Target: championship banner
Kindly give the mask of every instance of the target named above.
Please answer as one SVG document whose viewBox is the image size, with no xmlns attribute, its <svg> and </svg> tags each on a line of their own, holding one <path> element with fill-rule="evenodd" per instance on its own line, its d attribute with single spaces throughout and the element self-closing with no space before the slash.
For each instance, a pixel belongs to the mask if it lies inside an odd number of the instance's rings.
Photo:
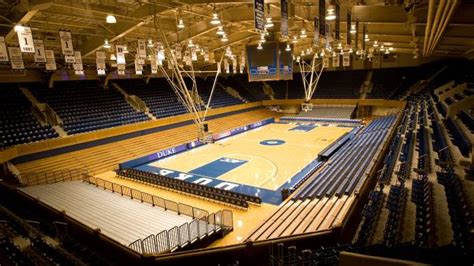
<svg viewBox="0 0 474 266">
<path fill-rule="evenodd" d="M 178 44 L 176 44 L 175 51 L 177 60 L 178 59 L 182 59 L 182 57 L 181 46 Z"/>
<path fill-rule="evenodd" d="M 135 71 L 136 75 L 142 75 L 143 71 L 143 65 L 139 64 L 138 60 L 135 60 Z"/>
<path fill-rule="evenodd" d="M 156 62 L 156 57 L 154 57 L 152 56 L 150 60 L 151 72 L 153 74 L 157 74 L 158 70 L 157 61 Z"/>
<path fill-rule="evenodd" d="M 67 31 L 59 31 L 59 33 L 61 44 L 62 51 L 63 55 L 69 55 L 73 56 L 74 55 L 74 51 L 73 46 L 71 32 Z"/>
<path fill-rule="evenodd" d="M 124 45 L 116 45 L 116 58 L 117 64 L 126 64 L 125 56 L 125 52 L 126 46 Z"/>
<path fill-rule="evenodd" d="M 323 60 L 323 66 L 324 68 L 328 68 L 329 66 L 329 58 L 328 57 L 324 57 Z"/>
<path fill-rule="evenodd" d="M 288 29 L 288 0 L 281 0 L 280 4 L 281 14 L 281 25 L 280 29 L 281 31 L 281 35 L 286 38 L 290 37 L 289 36 Z"/>
<path fill-rule="evenodd" d="M 24 26 L 22 30 L 18 31 L 17 34 L 21 52 L 26 53 L 35 53 L 35 50 L 33 38 L 31 28 L 29 27 Z"/>
<path fill-rule="evenodd" d="M 38 63 L 44 63 L 46 62 L 46 58 L 44 44 L 43 40 L 34 40 L 35 48 L 34 61 Z"/>
<path fill-rule="evenodd" d="M 74 70 L 76 75 L 84 75 L 82 60 L 81 52 L 79 51 L 75 51 L 74 54 L 75 59 L 75 63 L 73 65 Z"/>
<path fill-rule="evenodd" d="M 146 44 L 145 40 L 141 39 L 140 39 L 136 42 L 138 42 L 137 47 L 137 56 L 140 58 L 146 58 Z"/>
<path fill-rule="evenodd" d="M 117 74 L 122 76 L 125 75 L 125 64 L 117 64 Z"/>
<path fill-rule="evenodd" d="M 73 55 L 65 55 L 65 63 L 73 63 L 71 64 L 75 63 L 75 56 Z"/>
<path fill-rule="evenodd" d="M 8 52 L 10 56 L 10 60 L 12 69 L 17 70 L 21 70 L 25 69 L 24 64 L 21 51 L 19 47 L 8 47 Z"/>
<path fill-rule="evenodd" d="M 347 12 L 346 29 L 346 43 L 347 45 L 351 45 L 351 33 L 350 35 L 351 28 L 351 24 L 352 24 L 351 20 L 351 16 L 350 12 Z"/>
<path fill-rule="evenodd" d="M 335 24 L 335 40 L 338 41 L 340 40 L 340 7 L 337 1 L 335 1 L 335 17 L 336 15 Z"/>
<path fill-rule="evenodd" d="M 325 35 L 326 43 L 332 42 L 333 40 L 331 28 L 329 23 L 326 23 L 325 28 Z"/>
<path fill-rule="evenodd" d="M 232 58 L 232 62 L 233 72 L 235 75 L 237 72 L 237 60 L 234 56 L 234 58 Z"/>
<path fill-rule="evenodd" d="M 319 33 L 321 36 L 325 36 L 326 32 L 325 28 L 326 24 L 325 17 L 326 15 L 325 0 L 319 0 L 319 24 L 320 26 Z"/>
<path fill-rule="evenodd" d="M 341 55 L 337 54 L 331 59 L 333 59 L 332 61 L 333 67 L 339 67 L 340 65 L 340 56 Z"/>
<path fill-rule="evenodd" d="M 367 33 L 366 32 L 366 24 L 364 24 L 363 27 L 362 42 L 362 50 L 365 51 L 366 45 L 365 37 Z"/>
<path fill-rule="evenodd" d="M 47 71 L 53 71 L 57 70 L 57 67 L 55 59 L 54 51 L 52 50 L 45 50 L 46 62 L 45 66 Z"/>
<path fill-rule="evenodd" d="M 208 62 L 209 60 L 209 53 L 208 48 L 205 48 L 204 51 L 204 57 L 203 55 L 204 59 L 204 62 Z"/>
<path fill-rule="evenodd" d="M 355 24 L 356 24 L 355 42 L 355 50 L 359 49 L 358 48 L 358 43 L 359 27 L 359 22 L 357 19 Z"/>
<path fill-rule="evenodd" d="M 345 53 L 343 56 L 343 66 L 345 67 L 350 66 L 350 55 L 349 53 Z"/>
<path fill-rule="evenodd" d="M 190 52 L 189 50 L 186 50 L 184 54 L 183 60 L 187 66 L 192 66 L 192 61 L 191 57 Z"/>
<path fill-rule="evenodd" d="M 106 56 L 105 52 L 101 51 L 96 51 L 96 66 L 98 75 L 105 75 L 106 63 Z"/>
<path fill-rule="evenodd" d="M 265 25 L 264 6 L 264 0 L 254 0 L 254 18 L 255 30 L 263 32 L 265 29 Z"/>
<path fill-rule="evenodd" d="M 245 68 L 246 62 L 246 60 L 245 51 L 242 51 L 241 56 L 241 60 L 240 64 L 242 68 Z"/>
<path fill-rule="evenodd" d="M 225 62 L 223 62 L 224 64 L 224 68 L 226 73 L 229 73 L 230 72 L 228 60 L 226 57 L 223 61 Z"/>
<path fill-rule="evenodd" d="M 316 15 L 314 18 L 314 29 L 313 44 L 314 46 L 319 47 L 320 36 L 319 35 L 320 31 L 319 26 L 319 19 Z"/>
<path fill-rule="evenodd" d="M 9 60 L 8 51 L 7 53 L 7 48 L 4 37 L 2 36 L 0 36 L 0 62 L 8 62 Z"/>
<path fill-rule="evenodd" d="M 196 49 L 194 47 L 190 49 L 191 51 L 191 60 L 193 61 L 197 61 L 198 58 L 197 57 Z"/>
</svg>

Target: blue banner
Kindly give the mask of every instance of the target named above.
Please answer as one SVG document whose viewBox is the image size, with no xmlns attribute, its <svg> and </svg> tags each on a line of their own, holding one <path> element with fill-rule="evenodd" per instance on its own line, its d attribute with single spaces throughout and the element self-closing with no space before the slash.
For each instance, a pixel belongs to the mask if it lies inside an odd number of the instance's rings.
<svg viewBox="0 0 474 266">
<path fill-rule="evenodd" d="M 254 15 L 255 29 L 263 32 L 265 29 L 265 25 L 264 6 L 264 0 L 254 0 Z"/>
</svg>

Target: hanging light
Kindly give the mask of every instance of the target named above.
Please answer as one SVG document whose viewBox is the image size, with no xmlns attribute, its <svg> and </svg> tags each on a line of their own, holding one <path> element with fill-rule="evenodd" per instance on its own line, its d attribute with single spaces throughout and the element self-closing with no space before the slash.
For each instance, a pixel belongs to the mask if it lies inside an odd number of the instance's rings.
<svg viewBox="0 0 474 266">
<path fill-rule="evenodd" d="M 353 49 L 351 47 L 349 50 L 349 53 L 353 53 Z"/>
<path fill-rule="evenodd" d="M 292 43 L 297 43 L 298 41 L 298 39 L 296 35 L 294 35 L 293 38 Z"/>
<path fill-rule="evenodd" d="M 266 21 L 265 28 L 272 28 L 274 25 L 272 21 L 272 19 L 273 18 L 269 17 L 265 19 L 267 20 Z"/>
<path fill-rule="evenodd" d="M 385 48 L 383 44 L 382 44 L 380 48 L 380 51 L 385 51 Z"/>
<path fill-rule="evenodd" d="M 212 16 L 213 16 L 210 22 L 212 25 L 217 25 L 221 23 L 218 17 L 218 14 L 214 12 Z"/>
<path fill-rule="evenodd" d="M 301 50 L 300 56 L 302 57 L 305 56 L 305 51 L 303 50 L 305 49 Z"/>
<path fill-rule="evenodd" d="M 324 57 L 325 55 L 324 50 L 322 50 L 320 54 L 321 57 Z"/>
<path fill-rule="evenodd" d="M 378 46 L 378 41 L 376 40 L 374 40 L 373 47 L 377 48 Z"/>
<path fill-rule="evenodd" d="M 224 34 L 221 39 L 222 42 L 227 42 L 228 40 L 228 38 L 226 34 Z"/>
<path fill-rule="evenodd" d="M 105 39 L 104 41 L 103 48 L 104 48 L 108 49 L 111 48 L 111 44 L 110 46 L 108 39 Z"/>
<path fill-rule="evenodd" d="M 329 5 L 327 11 L 327 13 L 325 19 L 331 21 L 331 20 L 335 20 L 336 19 L 335 10 L 333 5 Z"/>
<path fill-rule="evenodd" d="M 223 30 L 223 26 L 219 26 L 217 31 L 216 34 L 221 36 L 225 35 L 225 31 Z"/>
<path fill-rule="evenodd" d="M 259 43 L 265 43 L 266 42 L 265 37 L 265 36 L 266 35 L 262 34 L 261 33 Z"/>
<path fill-rule="evenodd" d="M 153 48 L 154 44 L 153 45 L 153 41 L 150 37 L 148 40 L 147 47 L 152 48 Z"/>
<path fill-rule="evenodd" d="M 129 53 L 127 46 L 124 46 L 123 53 Z"/>
<path fill-rule="evenodd" d="M 370 41 L 370 39 L 367 33 L 365 36 L 365 40 L 366 42 Z"/>
<path fill-rule="evenodd" d="M 393 47 L 389 47 L 389 51 L 393 51 L 395 49 Z"/>
<path fill-rule="evenodd" d="M 111 54 L 110 56 L 110 60 L 112 61 L 116 61 L 116 57 L 115 54 Z"/>
<path fill-rule="evenodd" d="M 260 43 L 258 43 L 257 49 L 260 50 L 264 49 L 263 48 L 262 44 Z"/>
<path fill-rule="evenodd" d="M 288 52 L 291 51 L 291 48 L 289 43 L 288 42 L 286 47 L 285 50 L 286 51 Z"/>
<path fill-rule="evenodd" d="M 110 14 L 108 15 L 107 15 L 106 19 L 106 23 L 111 24 L 113 24 L 117 22 L 115 16 L 111 14 Z"/>
<path fill-rule="evenodd" d="M 390 54 L 390 53 L 389 49 L 386 49 L 385 52 L 385 54 Z"/>
<path fill-rule="evenodd" d="M 195 46 L 192 40 L 193 39 L 189 39 L 188 44 L 188 48 L 193 48 Z"/>
<path fill-rule="evenodd" d="M 351 34 L 355 34 L 356 32 L 356 24 L 351 24 L 350 34 L 351 32 Z"/>
<path fill-rule="evenodd" d="M 14 31 L 18 33 L 19 32 L 23 32 L 24 30 L 24 26 L 20 25 L 15 25 L 14 27 Z"/>
<path fill-rule="evenodd" d="M 306 38 L 307 36 L 305 28 L 303 28 L 300 33 L 300 38 Z"/>
<path fill-rule="evenodd" d="M 181 29 L 185 28 L 185 26 L 183 21 L 184 20 L 180 18 L 178 21 L 178 23 L 177 28 Z"/>
<path fill-rule="evenodd" d="M 340 53 L 340 55 L 344 55 L 344 52 L 341 48 Z"/>
</svg>

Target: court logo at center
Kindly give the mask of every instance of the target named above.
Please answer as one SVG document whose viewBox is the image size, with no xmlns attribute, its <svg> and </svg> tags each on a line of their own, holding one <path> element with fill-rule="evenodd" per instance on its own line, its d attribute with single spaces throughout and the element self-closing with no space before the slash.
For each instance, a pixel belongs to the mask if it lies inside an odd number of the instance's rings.
<svg viewBox="0 0 474 266">
<path fill-rule="evenodd" d="M 262 145 L 273 146 L 281 145 L 287 142 L 283 141 L 285 140 L 273 139 L 268 139 L 270 140 L 266 140 L 260 141 L 261 146 Z"/>
</svg>

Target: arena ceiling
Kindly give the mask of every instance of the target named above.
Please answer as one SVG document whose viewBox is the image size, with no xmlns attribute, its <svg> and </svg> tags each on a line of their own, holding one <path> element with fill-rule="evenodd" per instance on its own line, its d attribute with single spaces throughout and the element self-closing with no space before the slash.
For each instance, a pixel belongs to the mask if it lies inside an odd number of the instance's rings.
<svg viewBox="0 0 474 266">
<path fill-rule="evenodd" d="M 54 49 L 59 56 L 60 46 L 58 30 L 71 30 L 75 48 L 81 50 L 85 63 L 95 62 L 95 50 L 103 49 L 104 38 L 113 44 L 128 44 L 132 52 L 137 39 L 158 39 L 157 28 L 162 27 L 171 43 L 179 42 L 185 43 L 192 39 L 194 43 L 208 47 L 210 51 L 221 51 L 223 47 L 230 46 L 236 50 L 242 50 L 245 44 L 256 44 L 260 36 L 254 29 L 253 14 L 253 0 L 218 0 L 214 1 L 204 0 L 83 0 L 75 1 L 55 0 L 0 0 L 0 36 L 6 36 L 6 40 L 9 45 L 16 45 L 17 39 L 13 26 L 19 24 L 31 26 L 35 38 L 43 38 L 47 49 Z M 353 19 L 367 25 L 370 46 L 375 40 L 393 48 L 394 53 L 414 54 L 417 50 L 420 55 L 455 56 L 471 57 L 474 50 L 474 4 L 457 0 L 439 0 L 446 5 L 441 11 L 432 13 L 431 23 L 427 23 L 429 10 L 437 1 L 431 0 L 339 0 L 341 8 L 341 34 L 343 40 L 346 33 L 346 14 L 348 9 L 352 14 Z M 318 15 L 318 1 L 290 0 L 290 15 L 289 28 L 291 36 L 297 36 L 304 26 L 308 32 L 308 37 L 295 43 L 295 50 L 311 47 L 313 26 L 312 21 L 313 17 Z M 265 0 L 265 15 L 273 18 L 274 26 L 270 31 L 279 39 L 280 23 L 280 0 Z M 229 40 L 223 43 L 216 34 L 218 26 L 210 23 L 213 12 L 217 12 Z M 112 13 L 118 21 L 114 24 L 106 24 L 105 17 Z M 424 43 L 434 41 L 432 51 L 424 47 Z M 177 28 L 178 19 L 183 19 L 185 27 L 181 29 Z M 433 29 L 434 21 L 440 25 Z"/>
</svg>

